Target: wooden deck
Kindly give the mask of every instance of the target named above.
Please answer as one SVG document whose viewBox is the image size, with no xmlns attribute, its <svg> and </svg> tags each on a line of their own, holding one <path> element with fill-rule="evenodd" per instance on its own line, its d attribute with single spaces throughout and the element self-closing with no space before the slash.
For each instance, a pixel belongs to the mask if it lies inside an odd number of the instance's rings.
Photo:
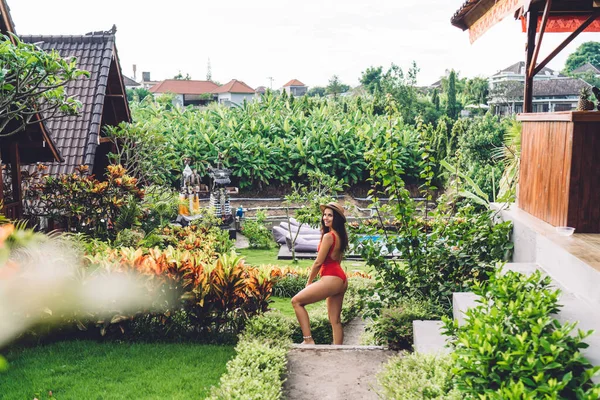
<svg viewBox="0 0 600 400">
<path fill-rule="evenodd" d="M 511 205 L 509 211 L 511 218 L 519 220 L 525 223 L 532 229 L 547 238 L 554 244 L 560 247 L 577 258 L 595 269 L 600 272 L 600 234 L 579 233 L 575 232 L 572 236 L 565 237 L 558 234 L 553 226 L 535 217 L 519 208 L 515 205 Z"/>
</svg>

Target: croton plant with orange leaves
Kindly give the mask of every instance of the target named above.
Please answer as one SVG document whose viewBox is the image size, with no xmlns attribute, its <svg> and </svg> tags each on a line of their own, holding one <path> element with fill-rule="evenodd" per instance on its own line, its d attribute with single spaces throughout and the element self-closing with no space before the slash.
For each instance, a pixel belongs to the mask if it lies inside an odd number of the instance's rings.
<svg viewBox="0 0 600 400">
<path fill-rule="evenodd" d="M 144 191 L 138 187 L 137 179 L 127 175 L 125 168 L 120 165 L 108 165 L 104 181 L 97 180 L 94 175 L 90 175 L 87 165 L 76 168 L 77 173 L 61 175 L 57 177 L 45 175 L 45 166 L 39 165 L 37 173 L 28 178 L 26 194 L 27 214 L 36 217 L 48 217 L 69 232 L 78 232 L 85 233 L 93 237 L 104 239 L 113 239 L 116 235 L 115 222 L 125 206 L 132 202 L 140 202 L 144 196 Z"/>
<path fill-rule="evenodd" d="M 110 250 L 87 258 L 91 264 L 98 265 L 113 272 L 123 272 L 134 271 L 146 277 L 148 290 L 158 295 L 162 306 L 168 305 L 161 312 L 163 316 L 162 322 L 166 324 L 173 312 L 183 308 L 189 319 L 189 323 L 200 329 L 209 328 L 215 332 L 225 327 L 230 330 L 235 328 L 250 316 L 267 310 L 273 283 L 270 271 L 266 268 L 257 268 L 246 265 L 243 258 L 234 253 L 221 255 L 215 259 L 209 259 L 201 252 L 175 248 L 169 245 L 166 249 L 119 248 Z"/>
</svg>

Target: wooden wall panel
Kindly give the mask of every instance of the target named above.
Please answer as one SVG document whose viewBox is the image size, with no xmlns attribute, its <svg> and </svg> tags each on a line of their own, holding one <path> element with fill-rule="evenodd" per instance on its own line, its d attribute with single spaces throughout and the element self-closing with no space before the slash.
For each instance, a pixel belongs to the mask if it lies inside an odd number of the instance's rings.
<svg viewBox="0 0 600 400">
<path fill-rule="evenodd" d="M 578 233 L 600 233 L 600 113 L 580 112 L 523 114 L 518 117 L 523 122 L 521 164 L 519 187 L 519 208 L 555 226 L 571 226 L 576 228 Z"/>
</svg>

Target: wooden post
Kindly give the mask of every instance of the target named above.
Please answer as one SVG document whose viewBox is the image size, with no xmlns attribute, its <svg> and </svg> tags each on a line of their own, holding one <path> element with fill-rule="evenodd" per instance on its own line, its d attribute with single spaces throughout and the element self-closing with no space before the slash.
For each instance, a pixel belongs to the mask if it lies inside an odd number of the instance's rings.
<svg viewBox="0 0 600 400">
<path fill-rule="evenodd" d="M 22 188 L 21 183 L 21 178 L 19 150 L 18 144 L 16 141 L 12 141 L 10 149 L 11 153 L 11 175 L 13 198 L 13 202 L 18 203 L 18 205 L 14 216 L 12 217 L 16 219 L 21 218 L 22 214 L 22 196 L 21 192 Z"/>
<path fill-rule="evenodd" d="M 2 161 L 0 157 L 0 203 L 3 203 L 4 197 L 4 187 L 3 178 Z M 0 208 L 0 214 L 4 211 L 2 210 L 4 209 Z"/>
<path fill-rule="evenodd" d="M 525 72 L 524 99 L 523 97 L 523 113 L 532 113 L 533 87 L 533 79 L 534 75 L 530 73 L 530 66 L 534 55 L 536 34 L 539 10 L 537 6 L 532 4 L 527 15 L 527 38 L 526 49 Z"/>
</svg>

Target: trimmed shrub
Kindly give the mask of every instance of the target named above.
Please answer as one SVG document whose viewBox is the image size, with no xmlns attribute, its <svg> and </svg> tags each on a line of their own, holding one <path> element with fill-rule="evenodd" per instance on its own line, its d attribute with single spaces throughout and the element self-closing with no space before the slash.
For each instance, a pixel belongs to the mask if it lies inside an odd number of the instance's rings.
<svg viewBox="0 0 600 400">
<path fill-rule="evenodd" d="M 560 308 L 558 303 L 559 291 L 550 288 L 551 281 L 550 277 L 543 277 L 539 271 L 529 276 L 510 271 L 503 275 L 499 271 L 485 284 L 476 285 L 473 291 L 480 296 L 479 305 L 466 311 L 466 324 L 458 328 L 455 321 L 445 320 L 448 333 L 456 335 L 454 358 L 457 387 L 464 393 L 478 398 L 497 399 L 598 399 L 600 395 L 600 386 L 591 382 L 591 377 L 599 371 L 600 367 L 594 367 L 581 355 L 580 350 L 589 346 L 583 341 L 592 331 L 572 334 L 575 324 L 562 324 L 552 317 Z"/>
<path fill-rule="evenodd" d="M 229 399 L 260 400 L 281 399 L 283 383 L 282 377 L 286 369 L 286 357 L 290 342 L 291 324 L 276 313 L 266 313 L 251 319 L 248 323 L 245 332 L 240 336 L 240 340 L 236 348 L 237 356 L 227 363 L 227 373 L 221 377 L 219 387 L 212 389 L 209 399 L 214 400 Z"/>
<path fill-rule="evenodd" d="M 413 320 L 439 320 L 443 314 L 442 308 L 434 304 L 430 301 L 411 298 L 407 298 L 400 301 L 399 304 L 391 308 L 383 309 L 379 318 L 366 328 L 373 334 L 376 344 L 381 345 L 387 345 L 390 349 L 395 350 L 406 349 L 411 351 L 413 343 Z"/>
<path fill-rule="evenodd" d="M 274 248 L 276 244 L 273 238 L 271 231 L 265 226 L 266 213 L 260 210 L 256 212 L 256 220 L 245 219 L 242 230 L 243 235 L 248 238 L 250 247 L 253 248 L 266 249 L 270 249 Z"/>
<path fill-rule="evenodd" d="M 303 289 L 305 288 L 307 281 L 308 277 L 306 275 L 294 274 L 289 273 L 281 277 L 276 280 L 273 287 L 273 295 L 277 297 L 286 297 L 290 298 L 294 296 Z"/>
<path fill-rule="evenodd" d="M 220 386 L 212 390 L 209 399 L 214 400 L 218 399 L 273 400 L 281 398 L 283 383 L 281 377 L 284 373 L 286 368 L 286 355 L 288 351 L 287 346 L 272 346 L 259 339 L 240 341 L 236 347 L 237 356 L 227 363 L 227 373 L 221 377 Z"/>
<path fill-rule="evenodd" d="M 433 355 L 418 353 L 407 355 L 402 355 L 391 358 L 378 375 L 378 381 L 382 388 L 380 397 L 388 399 L 417 400 L 429 399 L 448 400 L 459 400 L 464 397 L 458 390 L 453 387 L 451 370 L 452 366 L 452 359 L 450 355 Z"/>
</svg>

